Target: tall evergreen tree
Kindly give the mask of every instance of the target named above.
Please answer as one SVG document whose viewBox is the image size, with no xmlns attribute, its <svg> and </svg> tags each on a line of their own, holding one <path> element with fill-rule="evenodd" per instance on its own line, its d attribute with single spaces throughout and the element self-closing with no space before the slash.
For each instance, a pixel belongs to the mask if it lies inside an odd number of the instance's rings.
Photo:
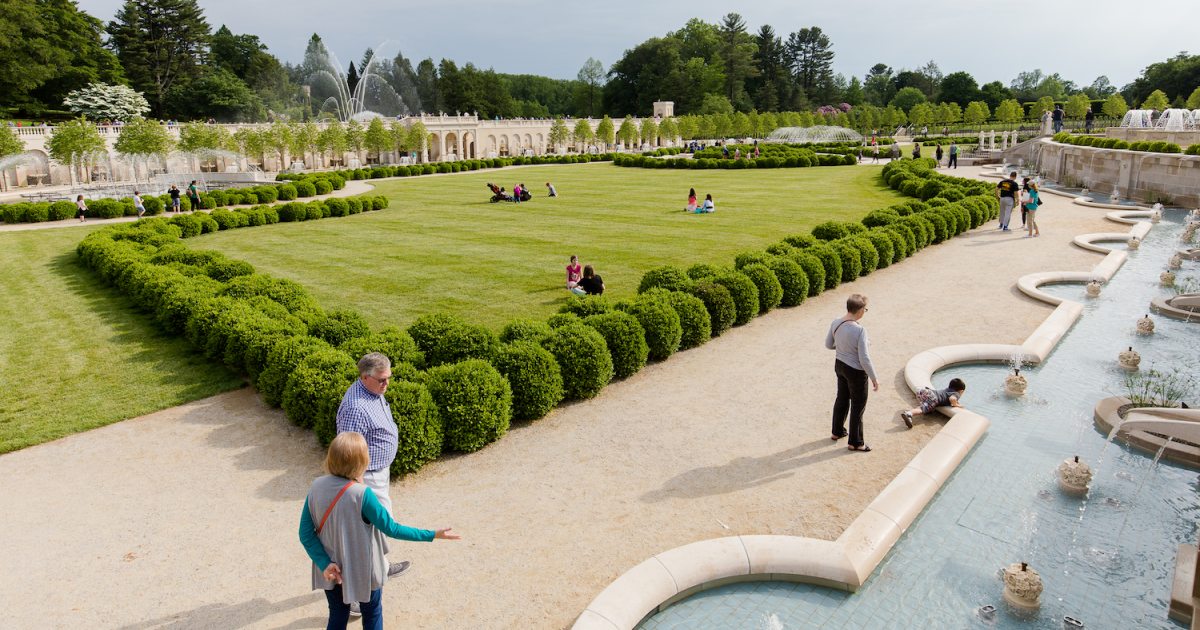
<svg viewBox="0 0 1200 630">
<path fill-rule="evenodd" d="M 416 73 L 416 89 L 423 111 L 429 113 L 435 113 L 443 109 L 443 104 L 440 94 L 438 83 L 438 73 L 433 61 L 428 58 L 419 62 Z"/>
<path fill-rule="evenodd" d="M 769 24 L 764 24 L 755 37 L 756 49 L 755 63 L 757 74 L 752 80 L 748 81 L 748 89 L 752 94 L 755 107 L 760 111 L 778 111 L 790 84 L 790 77 L 787 65 L 786 50 L 782 41 Z"/>
<path fill-rule="evenodd" d="M 827 90 L 832 83 L 832 63 L 834 56 L 831 42 L 818 26 L 802 29 L 789 35 L 786 45 L 788 56 L 798 86 L 811 96 L 822 96 L 821 92 Z"/>
<path fill-rule="evenodd" d="M 720 53 L 724 62 L 725 80 L 724 93 L 729 100 L 739 109 L 751 109 L 751 104 L 745 93 L 745 81 L 755 73 L 754 57 L 755 49 L 754 39 L 746 32 L 746 23 L 738 13 L 729 13 L 723 18 L 720 28 L 721 46 Z"/>
<path fill-rule="evenodd" d="M 350 93 L 354 94 L 360 79 L 359 75 L 356 69 L 355 63 L 351 60 L 346 76 L 347 87 Z"/>
<path fill-rule="evenodd" d="M 112 22 L 108 24 L 109 43 L 114 49 L 133 87 L 146 94 L 155 115 L 163 117 L 172 113 L 166 96 L 174 85 L 186 83 L 197 76 L 208 55 L 210 29 L 196 0 L 125 0 L 124 4 Z"/>
</svg>

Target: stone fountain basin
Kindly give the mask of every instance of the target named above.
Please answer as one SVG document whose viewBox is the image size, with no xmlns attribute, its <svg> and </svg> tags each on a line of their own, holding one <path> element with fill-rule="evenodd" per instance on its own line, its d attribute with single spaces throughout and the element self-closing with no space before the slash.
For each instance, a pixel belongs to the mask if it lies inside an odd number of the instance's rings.
<svg viewBox="0 0 1200 630">
<path fill-rule="evenodd" d="M 1171 297 L 1158 297 L 1152 300 L 1151 305 L 1152 310 L 1166 316 L 1187 321 L 1200 321 L 1200 293 L 1178 294 Z"/>
<path fill-rule="evenodd" d="M 1133 447 L 1153 455 L 1167 442 L 1168 436 L 1172 441 L 1163 452 L 1162 458 L 1196 469 L 1200 469 L 1200 409 L 1152 408 L 1129 408 L 1130 400 L 1123 397 L 1110 397 L 1101 400 L 1094 409 L 1094 424 L 1105 435 L 1110 434 L 1114 426 L 1120 427 L 1116 437 Z M 1126 414 L 1120 413 L 1127 408 Z"/>
<path fill-rule="evenodd" d="M 1192 249 L 1182 250 L 1177 253 L 1182 259 L 1192 261 L 1200 261 L 1200 248 L 1194 248 Z"/>
</svg>

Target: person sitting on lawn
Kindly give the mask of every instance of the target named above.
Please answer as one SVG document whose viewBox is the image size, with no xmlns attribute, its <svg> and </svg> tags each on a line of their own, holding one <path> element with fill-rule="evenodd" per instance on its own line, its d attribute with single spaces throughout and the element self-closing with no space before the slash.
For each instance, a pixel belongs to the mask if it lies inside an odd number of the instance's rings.
<svg viewBox="0 0 1200 630">
<path fill-rule="evenodd" d="M 591 264 L 583 267 L 583 276 L 576 286 L 570 289 L 575 295 L 601 295 L 605 288 L 602 277 L 595 273 Z"/>
<path fill-rule="evenodd" d="M 715 212 L 715 206 L 713 202 L 711 194 L 706 194 L 706 198 L 702 206 L 698 207 L 695 211 L 695 213 L 710 213 Z"/>
<path fill-rule="evenodd" d="M 578 256 L 572 255 L 570 258 L 569 264 L 566 268 L 567 277 L 566 288 L 569 290 L 574 289 L 579 283 L 582 277 L 581 272 L 581 267 L 579 263 Z"/>
<path fill-rule="evenodd" d="M 546 186 L 548 190 L 548 196 L 552 198 L 557 196 L 556 190 L 554 186 L 550 182 L 546 182 Z"/>
<path fill-rule="evenodd" d="M 930 388 L 922 388 L 917 394 L 919 406 L 910 410 L 901 411 L 901 416 L 907 427 L 911 429 L 913 425 L 913 417 L 931 413 L 937 408 L 946 406 L 961 407 L 960 400 L 966 388 L 965 382 L 958 378 L 953 378 L 946 389 L 937 390 Z"/>
<path fill-rule="evenodd" d="M 695 213 L 698 205 L 697 200 L 697 195 L 693 187 L 689 192 L 687 205 L 685 208 L 685 212 L 691 213 Z"/>
</svg>

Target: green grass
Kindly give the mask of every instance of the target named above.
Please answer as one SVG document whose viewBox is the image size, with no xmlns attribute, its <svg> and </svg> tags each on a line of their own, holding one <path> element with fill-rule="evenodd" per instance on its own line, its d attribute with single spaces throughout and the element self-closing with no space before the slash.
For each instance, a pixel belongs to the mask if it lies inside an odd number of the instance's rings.
<svg viewBox="0 0 1200 630">
<path fill-rule="evenodd" d="M 880 182 L 879 168 L 861 166 L 758 170 L 654 170 L 596 164 L 540 167 L 377 182 L 377 191 L 393 199 L 390 209 L 345 218 L 227 231 L 190 239 L 191 247 L 215 249 L 253 264 L 260 271 L 301 282 L 326 308 L 351 307 L 363 313 L 375 326 L 408 324 L 419 315 L 440 310 L 459 313 L 476 322 L 498 326 L 514 317 L 552 314 L 566 297 L 564 268 L 571 254 L 578 254 L 584 264 L 593 264 L 607 285 L 606 295 L 617 298 L 632 296 L 644 271 L 663 264 L 689 265 L 700 262 L 730 265 L 736 252 L 762 247 L 827 220 L 856 220 L 869 211 L 903 199 Z M 489 203 L 488 180 L 510 189 L 521 181 L 537 195 L 529 204 Z M 682 213 L 690 186 L 701 196 L 712 193 L 718 212 L 699 216 Z M 553 181 L 561 197 L 545 198 L 545 181 Z"/>
<path fill-rule="evenodd" d="M 237 388 L 243 379 L 196 353 L 185 340 L 165 335 L 150 318 L 135 311 L 129 301 L 77 262 L 74 248 L 90 228 L 64 228 L 58 229 L 0 233 L 0 375 L 0 454 Z"/>
</svg>

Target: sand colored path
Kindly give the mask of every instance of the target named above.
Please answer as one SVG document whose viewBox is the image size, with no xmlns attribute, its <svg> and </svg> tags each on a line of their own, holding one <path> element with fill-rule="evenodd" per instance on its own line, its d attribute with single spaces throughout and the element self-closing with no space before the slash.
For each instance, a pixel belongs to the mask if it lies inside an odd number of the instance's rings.
<svg viewBox="0 0 1200 630">
<path fill-rule="evenodd" d="M 127 223 L 137 221 L 138 217 L 120 217 L 111 219 L 90 219 L 85 222 L 81 222 L 76 219 L 32 223 L 0 224 L 0 232 L 38 230 L 71 227 L 103 225 L 118 223 Z M 353 196 L 368 193 L 375 187 L 363 180 L 349 180 L 343 188 L 324 195 L 319 195 L 298 200 L 303 202 Z M 229 206 L 221 209 L 234 209 L 253 206 Z M 156 216 L 171 217 L 171 213 L 167 212 Z M 278 205 L 289 202 L 283 201 L 267 205 Z"/>
<path fill-rule="evenodd" d="M 1049 194 L 1041 211 L 1044 236 L 1034 240 L 984 227 L 795 308 L 778 311 L 606 389 L 597 399 L 564 407 L 475 454 L 445 458 L 392 486 L 399 520 L 418 526 L 455 526 L 464 541 L 395 545 L 392 557 L 414 559 L 415 573 L 391 584 L 383 591 L 389 626 L 412 628 L 564 628 L 610 580 L 653 554 L 694 541 L 732 534 L 769 532 L 834 539 L 942 425 L 927 420 L 906 431 L 895 411 L 911 403 L 900 373 L 909 356 L 932 346 L 973 342 L 1020 343 L 1045 317 L 1049 308 L 1018 294 L 1015 279 L 1034 270 L 1089 269 L 1100 257 L 1070 245 L 1075 234 L 1111 230 L 1100 211 Z M 0 603 L 13 627 L 189 628 L 194 627 L 316 628 L 324 625 L 324 596 L 309 591 L 307 560 L 295 536 L 301 502 L 323 456 L 312 436 L 261 404 L 252 390 L 241 390 L 0 457 L 0 524 L 9 543 Z M 828 322 L 843 312 L 844 297 L 855 290 L 872 298 L 867 319 L 882 388 L 869 401 L 866 437 L 874 453 L 852 453 L 829 440 L 828 410 L 833 397 L 832 354 L 821 346 Z"/>
</svg>

